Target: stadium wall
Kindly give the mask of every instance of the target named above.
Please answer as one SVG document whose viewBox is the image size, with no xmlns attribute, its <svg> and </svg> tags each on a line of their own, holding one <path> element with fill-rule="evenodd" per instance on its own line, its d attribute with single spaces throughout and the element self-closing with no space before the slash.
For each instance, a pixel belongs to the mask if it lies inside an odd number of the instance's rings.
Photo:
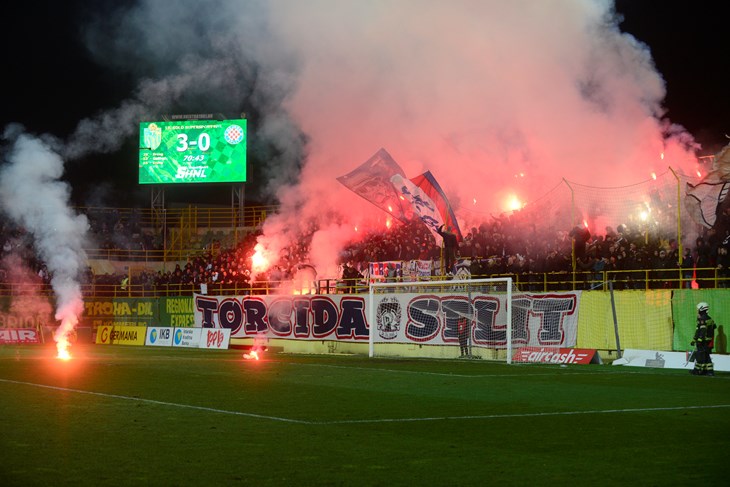
<svg viewBox="0 0 730 487">
<path fill-rule="evenodd" d="M 645 291 L 625 290 L 614 292 L 616 315 L 622 349 L 639 349 L 669 351 L 687 351 L 696 327 L 696 303 L 704 301 L 710 305 L 710 313 L 718 325 L 715 347 L 715 353 L 728 354 L 726 325 L 730 325 L 730 289 L 690 289 Z M 201 325 L 195 323 L 194 302 L 191 296 L 153 298 L 86 298 L 84 314 L 78 326 L 89 331 L 78 335 L 95 337 L 98 326 L 111 325 L 192 327 Z M 617 349 L 610 293 L 602 291 L 583 291 L 579 302 L 576 347 L 609 351 Z M 56 324 L 53 314 L 54 306 L 49 297 L 37 296 L 31 302 L 26 297 L 0 297 L 0 328 L 48 328 Z M 366 353 L 367 344 L 349 342 L 342 340 L 317 340 L 273 339 L 277 346 L 294 353 Z M 251 344 L 251 339 L 244 338 L 231 343 Z"/>
</svg>

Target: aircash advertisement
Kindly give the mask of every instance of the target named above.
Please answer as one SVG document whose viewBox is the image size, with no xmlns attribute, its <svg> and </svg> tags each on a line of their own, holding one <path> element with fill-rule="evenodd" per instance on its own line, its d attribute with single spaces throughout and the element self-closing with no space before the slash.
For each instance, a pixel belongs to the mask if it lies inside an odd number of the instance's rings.
<svg viewBox="0 0 730 487">
<path fill-rule="evenodd" d="M 212 296 L 196 294 L 194 298 L 195 327 L 230 330 L 231 338 L 244 338 L 264 335 L 270 338 L 317 340 L 368 341 L 370 326 L 376 327 L 375 341 L 382 342 L 437 345 L 458 343 L 458 328 L 460 320 L 467 319 L 471 322 L 470 331 L 472 345 L 504 349 L 507 344 L 507 318 L 505 310 L 505 296 L 476 294 L 470 297 L 461 292 L 451 294 L 447 293 L 434 294 L 403 293 L 395 295 L 375 295 L 373 304 L 373 323 L 368 323 L 369 296 L 337 295 Z M 550 294 L 521 294 L 512 300 L 513 347 L 531 346 L 572 347 L 576 345 L 580 291 Z"/>
</svg>

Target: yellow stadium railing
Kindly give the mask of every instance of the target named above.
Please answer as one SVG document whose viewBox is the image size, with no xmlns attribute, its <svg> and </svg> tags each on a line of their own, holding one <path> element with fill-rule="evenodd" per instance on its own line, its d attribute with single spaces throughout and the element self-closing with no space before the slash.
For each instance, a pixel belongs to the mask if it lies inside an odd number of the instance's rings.
<svg viewBox="0 0 730 487">
<path fill-rule="evenodd" d="M 695 288 L 730 288 L 730 278 L 721 276 L 716 268 L 696 269 L 694 278 L 683 277 L 683 270 L 652 269 L 648 270 L 629 270 L 575 273 L 565 272 L 509 274 L 494 274 L 474 277 L 511 277 L 519 290 L 523 292 L 544 292 L 586 290 L 608 290 L 608 282 L 613 282 L 615 290 L 641 290 Z M 261 281 L 253 283 L 243 283 L 207 284 L 207 293 L 211 295 L 257 295 L 280 294 L 334 294 L 367 292 L 368 286 L 365 280 L 321 279 L 304 285 L 291 281 Z M 87 297 L 154 297 L 191 295 L 200 292 L 200 285 L 188 284 L 155 284 L 135 282 L 134 275 L 123 284 L 85 283 L 81 285 L 82 294 Z M 53 296 L 53 290 L 49 284 L 37 282 L 31 283 L 8 282 L 0 281 L 0 296 Z M 444 280 L 447 276 L 432 276 L 429 280 Z"/>
</svg>

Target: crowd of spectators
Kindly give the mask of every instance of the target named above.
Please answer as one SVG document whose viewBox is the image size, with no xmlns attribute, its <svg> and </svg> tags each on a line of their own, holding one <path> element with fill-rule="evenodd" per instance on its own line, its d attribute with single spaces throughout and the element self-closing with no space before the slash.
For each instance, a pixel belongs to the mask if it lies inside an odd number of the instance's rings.
<svg viewBox="0 0 730 487">
<path fill-rule="evenodd" d="M 434 235 L 419 221 L 393 225 L 383 232 L 372 232 L 347 245 L 338 257 L 344 279 L 367 275 L 369 262 L 422 260 L 433 262 L 432 276 L 454 275 L 461 268 L 468 268 L 470 276 L 481 277 L 514 275 L 531 290 L 539 290 L 544 274 L 561 275 L 579 276 L 579 287 L 589 289 L 595 280 L 602 281 L 607 270 L 620 288 L 677 288 L 680 274 L 684 285 L 730 287 L 730 207 L 724 209 L 713 229 L 702 231 L 688 246 L 687 242 L 680 260 L 680 247 L 672 235 L 650 234 L 630 225 L 620 225 L 592 231 L 584 227 L 540 229 L 519 211 L 495 217 L 466 229 L 456 251 L 456 266 L 449 269 L 443 267 L 442 250 Z M 290 280 L 306 265 L 314 229 L 282 251 L 279 262 L 265 273 L 254 275 L 250 264 L 259 232 L 253 231 L 231 246 L 222 245 L 220 240 L 213 240 L 182 263 L 168 269 L 154 271 L 141 267 L 138 272 L 112 273 L 94 273 L 90 267 L 82 278 L 84 284 L 95 285 L 97 294 L 112 293 L 123 294 L 128 290 L 150 292 L 200 289 L 203 284 L 215 292 L 216 287 L 228 287 L 240 290 L 248 288 L 269 288 L 271 283 Z M 159 245 L 162 237 L 143 227 L 133 215 L 123 220 L 111 210 L 97 210 L 88 214 L 93 241 L 117 249 L 152 249 Z M 0 242 L 3 257 L 18 254 L 43 284 L 48 284 L 50 276 L 45 264 L 36 258 L 30 236 L 8 220 L 0 218 Z M 0 266 L 0 282 L 7 280 L 7 271 Z"/>
<path fill-rule="evenodd" d="M 561 281 L 559 274 L 565 274 L 564 283 L 572 285 L 573 274 L 577 276 L 583 289 L 590 289 L 596 281 L 603 282 L 607 276 L 623 289 L 676 288 L 681 280 L 683 286 L 710 287 L 730 287 L 730 205 L 721 212 L 714 228 L 701 230 L 691 242 L 685 242 L 680 257 L 680 247 L 674 235 L 646 231 L 636 226 L 621 224 L 592 232 L 584 226 L 566 229 L 538 230 L 537 225 L 518 211 L 496 217 L 472 227 L 464 234 L 457 251 L 457 265 L 451 269 L 435 266 L 434 275 L 456 273 L 459 266 L 468 267 L 470 276 L 484 277 L 510 275 L 516 276 L 534 290 L 538 290 L 545 274 L 557 275 L 555 281 Z M 431 233 L 420 222 L 410 225 L 399 225 L 386 232 L 355 242 L 346 248 L 342 262 L 364 274 L 369 261 L 424 259 L 439 260 L 440 249 Z"/>
</svg>

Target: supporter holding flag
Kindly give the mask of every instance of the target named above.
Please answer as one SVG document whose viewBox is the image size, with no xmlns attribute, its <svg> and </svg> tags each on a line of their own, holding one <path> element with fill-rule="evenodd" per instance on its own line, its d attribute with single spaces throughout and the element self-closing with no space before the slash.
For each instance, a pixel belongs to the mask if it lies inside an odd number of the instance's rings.
<svg viewBox="0 0 730 487">
<path fill-rule="evenodd" d="M 454 274 L 454 266 L 456 259 L 456 248 L 458 244 L 456 235 L 451 230 L 448 226 L 445 230 L 444 225 L 440 225 L 436 232 L 443 238 L 444 258 L 444 262 L 447 275 L 448 273 Z"/>
<path fill-rule="evenodd" d="M 429 229 L 435 236 L 437 241 L 441 238 L 445 252 L 445 266 L 446 272 L 453 272 L 453 266 L 455 262 L 455 254 L 458 243 L 463 240 L 458 224 L 450 205 L 443 191 L 431 173 L 428 171 L 410 180 L 398 175 L 391 176 L 391 182 L 402 198 L 411 203 L 414 213 Z"/>
</svg>

